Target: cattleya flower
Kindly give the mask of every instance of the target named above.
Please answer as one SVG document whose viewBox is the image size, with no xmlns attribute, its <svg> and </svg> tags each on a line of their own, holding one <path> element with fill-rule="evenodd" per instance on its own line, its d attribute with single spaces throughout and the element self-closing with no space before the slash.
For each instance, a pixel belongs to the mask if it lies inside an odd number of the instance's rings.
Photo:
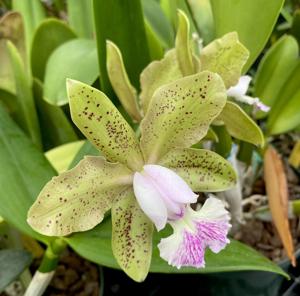
<svg viewBox="0 0 300 296">
<path fill-rule="evenodd" d="M 105 213 L 111 209 L 112 223 L 112 250 L 120 266 L 135 280 L 142 281 L 148 273 L 151 260 L 153 223 L 159 231 L 168 223 L 173 227 L 173 234 L 161 240 L 158 246 L 162 258 L 177 267 L 185 266 L 204 267 L 204 251 L 208 247 L 216 254 L 228 244 L 229 216 L 222 202 L 214 197 L 209 197 L 200 210 L 192 210 L 191 204 L 197 202 L 197 195 L 193 192 L 216 192 L 225 190 L 234 186 L 236 179 L 234 171 L 228 162 L 216 153 L 207 150 L 188 148 L 200 141 L 206 134 L 212 121 L 220 114 L 226 102 L 226 89 L 220 75 L 207 71 L 178 79 L 157 89 L 152 97 L 140 126 L 141 138 L 139 139 L 126 121 L 104 93 L 80 82 L 69 80 L 67 86 L 72 118 L 74 122 L 82 132 L 101 152 L 103 156 L 87 156 L 74 168 L 52 179 L 43 189 L 28 213 L 28 222 L 36 231 L 49 236 L 65 236 L 75 232 L 89 230 L 102 221 Z"/>
<path fill-rule="evenodd" d="M 261 102 L 259 98 L 254 98 L 246 95 L 250 82 L 252 78 L 247 75 L 245 75 L 240 77 L 239 81 L 235 86 L 231 87 L 227 90 L 227 95 L 234 98 L 236 100 L 240 102 L 255 106 L 258 109 L 264 112 L 268 112 L 271 108 L 267 106 Z"/>
</svg>

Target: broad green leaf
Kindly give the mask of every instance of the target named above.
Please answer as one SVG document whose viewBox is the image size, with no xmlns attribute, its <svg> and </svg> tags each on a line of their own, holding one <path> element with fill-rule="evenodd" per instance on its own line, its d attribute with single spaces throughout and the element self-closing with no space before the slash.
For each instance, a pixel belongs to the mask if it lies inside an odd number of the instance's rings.
<svg viewBox="0 0 300 296">
<path fill-rule="evenodd" d="M 178 26 L 176 38 L 175 43 L 176 55 L 179 65 L 181 71 L 183 75 L 184 76 L 191 75 L 195 73 L 195 67 L 194 67 L 192 54 L 190 46 L 189 37 L 190 26 L 189 21 L 187 17 L 182 10 L 178 10 Z"/>
<path fill-rule="evenodd" d="M 150 57 L 145 30 L 142 9 L 140 0 L 125 0 L 119 1 L 93 0 L 95 26 L 98 52 L 98 57 L 100 69 L 100 74 L 101 88 L 108 96 L 113 97 L 113 94 L 107 73 L 106 64 L 106 40 L 110 40 L 116 44 L 120 49 L 122 53 L 126 69 L 127 69 L 129 78 L 134 87 L 139 88 L 139 76 L 141 72 L 150 61 Z"/>
<path fill-rule="evenodd" d="M 58 47 L 51 55 L 47 63 L 44 84 L 44 99 L 51 104 L 59 106 L 66 104 L 68 101 L 65 83 L 67 78 L 77 79 L 90 85 L 94 83 L 99 74 L 96 45 L 93 40 L 81 39 L 76 39 L 67 42 Z"/>
<path fill-rule="evenodd" d="M 47 19 L 41 23 L 35 32 L 33 39 L 31 50 L 31 67 L 33 76 L 43 81 L 47 62 L 52 52 L 59 46 L 68 40 L 76 38 L 75 33 L 63 22 L 56 19 Z"/>
<path fill-rule="evenodd" d="M 164 50 L 160 41 L 157 35 L 152 28 L 147 20 L 145 20 L 145 27 L 147 40 L 150 56 L 151 60 L 158 60 L 162 58 L 164 54 Z"/>
<path fill-rule="evenodd" d="M 206 267 L 201 269 L 186 267 L 179 269 L 172 267 L 160 258 L 158 248 L 156 247 L 162 237 L 166 237 L 169 233 L 168 231 L 158 232 L 160 233 L 155 232 L 153 243 L 153 251 L 152 262 L 150 268 L 150 272 L 167 273 L 210 273 L 249 270 L 256 270 L 272 272 L 280 274 L 288 278 L 288 275 L 277 265 L 253 249 L 246 245 L 234 240 L 223 250 L 217 254 L 213 253 L 208 249 L 205 256 L 206 263 Z M 107 218 L 103 223 L 92 230 L 84 233 L 78 233 L 66 238 L 66 240 L 73 249 L 82 256 L 95 263 L 114 268 L 120 268 L 113 256 L 111 248 L 111 220 Z"/>
<path fill-rule="evenodd" d="M 226 91 L 222 80 L 219 75 L 206 71 L 182 78 L 160 88 L 154 93 L 148 110 L 144 118 L 141 123 L 141 145 L 146 163 L 155 163 L 166 153 L 175 148 L 187 148 L 200 141 L 207 133 L 210 124 L 221 112 L 226 102 Z"/>
<path fill-rule="evenodd" d="M 225 84 L 226 88 L 236 85 L 241 75 L 242 69 L 246 62 L 249 56 L 248 50 L 239 41 L 238 36 L 236 32 L 231 32 L 218 39 L 215 40 L 202 49 L 200 56 L 201 66 L 201 70 L 206 70 L 217 73 L 221 76 Z"/>
<path fill-rule="evenodd" d="M 24 122 L 24 129 L 30 137 L 35 145 L 40 148 L 42 147 L 40 131 L 39 126 L 38 119 L 35 107 L 33 95 L 32 90 L 32 82 L 26 73 L 25 69 L 24 64 L 18 51 L 16 47 L 8 40 L 7 46 L 14 75 L 14 80 L 16 92 L 16 96 L 20 107 L 22 111 L 22 122 Z"/>
<path fill-rule="evenodd" d="M 110 81 L 113 88 L 124 108 L 133 119 L 138 122 L 142 119 L 137 103 L 137 96 L 136 89 L 132 86 L 130 82 L 123 62 L 122 55 L 118 47 L 113 43 L 107 40 L 107 70 Z"/>
<path fill-rule="evenodd" d="M 203 139 L 201 140 L 204 141 L 211 141 L 218 142 L 219 140 L 217 135 L 212 128 L 209 128 L 207 133 Z"/>
<path fill-rule="evenodd" d="M 74 167 L 79 163 L 79 161 L 83 159 L 85 155 L 86 157 L 87 155 L 92 156 L 99 156 L 100 154 L 98 150 L 88 141 L 85 141 L 83 145 L 73 159 L 70 165 L 69 164 L 69 169 L 73 168 Z"/>
<path fill-rule="evenodd" d="M 300 109 L 300 89 L 298 89 L 292 96 L 288 98 L 288 101 L 285 106 L 282 107 L 281 111 L 274 120 L 271 126 L 269 126 L 269 133 L 273 135 L 276 134 L 280 134 L 292 130 L 297 127 L 300 123 L 299 111 Z"/>
<path fill-rule="evenodd" d="M 0 250 L 0 267 L 1 265 L 0 274 L 0 293 L 12 282 L 17 279 L 19 275 L 23 272 L 26 267 L 30 265 L 32 258 L 29 252 L 22 250 L 4 249 L 6 250 Z"/>
<path fill-rule="evenodd" d="M 216 37 L 220 37 L 229 32 L 236 31 L 238 34 L 240 40 L 250 52 L 250 56 L 243 70 L 244 74 L 248 70 L 263 49 L 272 32 L 274 26 L 276 22 L 283 4 L 285 0 L 260 1 L 262 0 L 211 0 L 214 21 L 215 23 Z"/>
<path fill-rule="evenodd" d="M 38 113 L 39 120 L 42 133 L 43 146 L 46 150 L 53 147 L 77 140 L 78 138 L 70 121 L 60 107 L 51 105 L 43 99 L 43 86 L 39 80 L 34 79 L 33 88 L 33 92 L 36 105 Z"/>
<path fill-rule="evenodd" d="M 134 170 L 140 170 L 143 164 L 143 160 L 138 141 L 133 130 L 132 129 L 106 95 L 98 90 L 78 81 L 68 80 L 68 85 L 67 85 L 71 111 L 71 115 L 74 122 L 82 132 L 110 161 L 123 163 Z"/>
<path fill-rule="evenodd" d="M 223 191 L 232 188 L 236 183 L 236 175 L 234 170 L 228 161 L 216 153 L 208 150 L 198 149 L 174 149 L 168 153 L 160 160 L 159 164 L 172 169 L 187 182 L 194 192 L 204 192 L 202 191 L 214 192 Z"/>
<path fill-rule="evenodd" d="M 45 155 L 48 160 L 58 173 L 61 173 L 67 170 L 69 167 L 74 158 L 77 154 L 84 144 L 84 141 L 78 141 L 66 144 L 65 144 L 52 149 L 46 152 Z"/>
<path fill-rule="evenodd" d="M 225 158 L 229 157 L 232 147 L 233 142 L 231 137 L 224 125 L 214 125 L 213 128 L 214 132 L 216 133 L 219 140 L 218 142 L 214 143 L 214 147 L 216 152 L 220 155 Z"/>
<path fill-rule="evenodd" d="M 80 38 L 93 38 L 94 36 L 93 12 L 92 0 L 67 0 L 67 6 L 68 20 L 70 25 L 74 30 Z"/>
<path fill-rule="evenodd" d="M 18 118 L 18 113 L 20 113 L 19 111 L 18 104 L 16 96 L 12 93 L 4 89 L 1 89 L 0 87 L 0 101 L 4 104 L 7 109 L 8 113 L 19 123 L 21 123 L 17 120 Z"/>
<path fill-rule="evenodd" d="M 255 96 L 260 98 L 261 101 L 268 106 L 272 107 L 276 102 L 277 97 L 280 90 L 285 83 L 295 66 L 298 58 L 299 52 L 297 41 L 291 36 L 284 35 L 272 46 L 264 56 L 262 60 L 259 65 L 255 80 L 254 91 Z M 264 112 L 260 112 L 255 115 L 259 118 L 265 117 L 269 114 Z"/>
<path fill-rule="evenodd" d="M 197 25 L 198 30 L 200 34 L 200 36 L 203 40 L 205 45 L 206 44 L 212 41 L 214 37 L 214 22 L 213 18 L 211 5 L 209 0 L 187 0 L 186 2 L 190 9 L 191 14 Z"/>
<path fill-rule="evenodd" d="M 150 266 L 152 254 L 152 240 L 153 224 L 145 215 L 140 208 L 137 202 L 132 187 L 119 194 L 113 205 L 111 214 L 112 218 L 112 251 L 120 267 L 133 279 L 138 282 L 142 282 L 147 276 Z"/>
<path fill-rule="evenodd" d="M 292 22 L 292 26 L 290 32 L 290 34 L 294 36 L 298 43 L 299 45 L 300 43 L 300 9 L 298 8 L 294 13 Z"/>
<path fill-rule="evenodd" d="M 261 130 L 253 120 L 236 104 L 228 101 L 226 104 L 219 117 L 219 119 L 223 121 L 230 135 L 236 138 L 253 144 L 259 146 L 263 147 L 264 143 L 264 138 L 263 134 Z"/>
<path fill-rule="evenodd" d="M 141 105 L 143 109 L 144 113 L 146 113 L 152 97 L 156 89 L 157 89 L 163 85 L 167 84 L 182 77 L 182 75 L 177 61 L 176 54 L 174 49 L 167 52 L 162 60 L 158 61 L 155 61 L 151 63 L 145 68 L 141 74 L 140 78 L 141 84 L 141 92 L 140 97 Z"/>
<path fill-rule="evenodd" d="M 73 232 L 84 231 L 91 229 L 103 220 L 104 215 L 111 207 L 114 198 L 129 185 L 132 181 L 131 171 L 121 164 L 113 164 L 105 161 L 104 157 L 98 157 L 90 156 L 84 158 L 76 167 L 53 178 L 46 185 L 40 193 L 37 199 L 28 212 L 28 218 L 27 220 L 31 227 L 40 233 L 50 236 L 64 236 Z"/>
<path fill-rule="evenodd" d="M 148 22 L 150 26 L 158 37 L 164 48 L 169 48 L 173 47 L 174 41 L 174 32 L 172 27 L 169 21 L 163 12 L 158 2 L 154 0 L 142 0 L 142 3 L 145 20 L 146 21 Z"/>
<path fill-rule="evenodd" d="M 23 18 L 25 30 L 26 42 L 26 47 L 28 54 L 29 54 L 34 33 L 35 30 L 43 20 L 46 17 L 45 12 L 42 3 L 38 0 L 13 0 L 12 2 L 12 6 L 13 10 L 20 12 Z"/>
<path fill-rule="evenodd" d="M 22 16 L 17 12 L 8 12 L 1 18 L 0 23 L 0 77 L 0 87 L 5 90 L 10 92 L 15 93 L 14 73 L 11 64 L 10 60 L 9 53 L 6 46 L 7 40 L 10 40 L 17 48 L 24 62 L 26 60 L 25 43 L 24 29 L 23 25 Z"/>
<path fill-rule="evenodd" d="M 299 90 L 300 68 L 300 62 L 297 61 L 296 65 L 283 86 L 280 91 L 276 100 L 276 104 L 272 108 L 269 114 L 267 122 L 267 134 L 273 134 L 283 133 L 296 128 L 300 124 L 299 109 L 299 97 L 300 95 Z"/>
<path fill-rule="evenodd" d="M 54 170 L 41 152 L 36 147 L 25 135 L 12 120 L 0 104 L 0 161 L 1 165 L 0 184 L 1 189 L 0 198 L 0 215 L 9 223 L 25 234 L 46 243 L 50 242 L 50 238 L 45 237 L 33 231 L 26 222 L 27 212 L 37 196 L 43 185 L 55 174 Z"/>
<path fill-rule="evenodd" d="M 178 9 L 179 9 L 184 12 L 187 17 L 188 17 L 191 29 L 190 32 L 190 36 L 191 38 L 193 32 L 197 32 L 198 28 L 196 28 L 194 24 L 193 17 L 190 12 L 190 8 L 187 3 L 186 0 L 160 0 L 160 3 L 163 10 L 167 17 L 168 17 L 174 28 L 177 28 L 179 20 L 178 21 L 177 13 Z"/>
</svg>

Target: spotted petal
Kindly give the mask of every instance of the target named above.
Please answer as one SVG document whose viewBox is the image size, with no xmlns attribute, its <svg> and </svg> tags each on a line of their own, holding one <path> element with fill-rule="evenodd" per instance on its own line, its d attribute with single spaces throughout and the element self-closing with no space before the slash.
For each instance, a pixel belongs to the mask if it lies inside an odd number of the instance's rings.
<svg viewBox="0 0 300 296">
<path fill-rule="evenodd" d="M 175 49 L 172 49 L 166 53 L 163 59 L 159 61 L 155 61 L 151 63 L 145 68 L 141 74 L 140 78 L 141 86 L 141 92 L 140 97 L 141 103 L 144 113 L 146 113 L 152 97 L 155 91 L 156 90 L 163 85 L 167 84 L 182 77 L 181 71 L 179 65 L 177 61 Z"/>
<path fill-rule="evenodd" d="M 119 162 L 125 164 L 130 168 L 134 170 L 139 170 L 142 166 L 143 160 L 138 141 L 135 136 L 134 132 L 110 100 L 109 100 L 104 93 L 83 83 L 69 79 L 67 85 L 69 99 L 70 103 L 71 115 L 74 122 L 86 137 L 112 162 Z"/>
<path fill-rule="evenodd" d="M 112 248 L 114 256 L 122 269 L 133 279 L 138 282 L 143 281 L 147 275 L 150 267 L 152 252 L 152 237 L 153 227 L 150 221 L 141 210 L 135 199 L 132 189 L 131 188 L 122 192 L 118 197 L 112 208 Z"/>
<path fill-rule="evenodd" d="M 236 85 L 241 75 L 242 70 L 249 56 L 249 51 L 239 42 L 237 32 L 232 32 L 225 35 L 221 38 L 215 40 L 206 46 L 201 52 L 200 57 L 201 65 L 201 69 L 211 71 L 217 73 L 222 77 L 225 84 L 226 88 Z"/>
<path fill-rule="evenodd" d="M 222 191 L 233 187 L 236 183 L 236 175 L 234 170 L 228 161 L 216 153 L 208 150 L 200 149 L 191 149 L 179 149 L 173 150 L 166 154 L 161 160 L 159 164 L 170 168 L 180 176 L 191 187 L 194 192 L 204 192 L 202 191 L 215 192 Z"/>
<path fill-rule="evenodd" d="M 208 247 L 215 253 L 220 252 L 229 242 L 227 235 L 230 228 L 229 219 L 229 215 L 221 201 L 213 197 L 210 197 L 199 211 L 195 211 L 188 207 L 186 211 L 186 215 L 180 220 L 171 223 L 174 230 L 174 233 L 170 236 L 161 240 L 158 246 L 160 252 L 160 256 L 164 259 L 171 265 L 179 268 L 182 266 L 191 266 L 199 268 L 206 266 L 204 257 L 206 248 Z"/>
<path fill-rule="evenodd" d="M 73 232 L 89 230 L 101 222 L 106 211 L 110 209 L 114 198 L 132 182 L 132 172 L 123 165 L 119 164 L 113 164 L 106 162 L 103 157 L 86 157 L 72 170 L 65 172 L 49 181 L 43 189 L 35 202 L 30 209 L 28 215 L 28 222 L 32 228 L 41 233 L 50 236 L 62 236 L 67 235 Z"/>
<path fill-rule="evenodd" d="M 158 89 L 153 96 L 148 110 L 144 118 L 141 123 L 141 145 L 146 163 L 155 163 L 170 150 L 176 148 L 187 148 L 201 140 L 207 133 L 210 124 L 220 113 L 226 102 L 226 91 L 222 80 L 219 75 L 206 71 L 179 79 Z"/>
</svg>

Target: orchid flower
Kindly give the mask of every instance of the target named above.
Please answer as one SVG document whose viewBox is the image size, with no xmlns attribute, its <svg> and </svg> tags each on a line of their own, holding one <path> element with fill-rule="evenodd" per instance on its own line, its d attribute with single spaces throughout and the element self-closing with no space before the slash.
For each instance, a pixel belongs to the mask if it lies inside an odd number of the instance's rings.
<svg viewBox="0 0 300 296">
<path fill-rule="evenodd" d="M 227 91 L 227 95 L 233 98 L 237 101 L 251 105 L 255 106 L 258 109 L 264 112 L 268 112 L 271 108 L 267 106 L 261 102 L 259 98 L 254 98 L 246 95 L 250 82 L 252 78 L 247 75 L 243 75 L 245 76 L 241 76 L 238 82 L 235 86 L 230 87 Z"/>
<path fill-rule="evenodd" d="M 220 200 L 210 196 L 199 211 L 192 210 L 191 203 L 197 202 L 197 195 L 193 192 L 219 192 L 234 186 L 236 179 L 235 172 L 227 161 L 212 151 L 189 148 L 205 136 L 211 123 L 221 112 L 226 102 L 226 89 L 222 80 L 217 74 L 206 71 L 179 79 L 158 89 L 153 96 L 140 126 L 141 136 L 140 141 L 129 125 L 104 93 L 78 81 L 68 80 L 67 87 L 72 119 L 85 136 L 100 150 L 103 156 L 87 156 L 74 168 L 52 179 L 43 189 L 28 213 L 28 222 L 36 231 L 49 236 L 65 236 L 74 232 L 90 230 L 102 221 L 106 212 L 111 209 L 112 223 L 112 250 L 121 268 L 136 281 L 143 281 L 149 270 L 152 251 L 152 229 L 154 224 L 159 232 L 168 222 L 173 228 L 173 234 L 161 240 L 158 246 L 162 258 L 177 267 L 185 266 L 204 267 L 204 251 L 208 247 L 214 252 L 218 252 L 228 244 L 229 215 Z"/>
</svg>

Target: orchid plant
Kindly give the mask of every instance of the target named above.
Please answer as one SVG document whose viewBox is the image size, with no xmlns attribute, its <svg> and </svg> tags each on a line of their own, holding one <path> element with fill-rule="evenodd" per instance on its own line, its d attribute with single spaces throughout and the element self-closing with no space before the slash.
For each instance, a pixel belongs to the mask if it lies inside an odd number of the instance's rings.
<svg viewBox="0 0 300 296">
<path fill-rule="evenodd" d="M 136 281 L 144 280 L 149 270 L 151 260 L 153 224 L 159 232 L 168 224 L 172 225 L 173 233 L 158 244 L 160 256 L 170 264 L 179 268 L 183 266 L 205 267 L 204 253 L 207 247 L 217 254 L 230 242 L 227 237 L 230 226 L 230 216 L 223 202 L 210 194 L 202 207 L 197 203 L 199 192 L 220 192 L 234 187 L 236 183 L 236 174 L 229 162 L 213 151 L 191 147 L 204 138 L 213 124 L 225 124 L 231 134 L 238 138 L 247 140 L 257 145 L 263 145 L 263 139 L 260 130 L 247 114 L 236 104 L 227 100 L 227 96 L 234 96 L 238 92 L 241 99 L 247 90 L 233 93 L 231 88 L 237 85 L 240 79 L 242 70 L 248 56 L 248 51 L 239 41 L 236 33 L 230 33 L 210 44 L 201 51 L 199 58 L 192 52 L 189 41 L 189 24 L 185 14 L 179 11 L 179 26 L 176 39 L 176 47 L 168 52 L 162 60 L 151 63 L 141 74 L 140 110 L 137 100 L 137 93 L 131 84 L 125 70 L 121 54 L 116 45 L 108 41 L 107 46 L 107 65 L 109 77 L 115 91 L 127 112 L 140 124 L 136 134 L 105 93 L 78 81 L 68 80 L 67 87 L 72 119 L 85 136 L 95 145 L 103 156 L 87 156 L 73 169 L 53 178 L 43 189 L 28 213 L 28 222 L 36 231 L 49 236 L 65 236 L 75 232 L 89 230 L 101 222 L 107 212 L 111 209 L 112 225 L 112 250 L 121 268 Z M 251 101 L 247 96 L 248 101 L 261 107 L 258 100 Z M 240 130 L 247 126 L 249 135 L 244 131 Z"/>
</svg>

